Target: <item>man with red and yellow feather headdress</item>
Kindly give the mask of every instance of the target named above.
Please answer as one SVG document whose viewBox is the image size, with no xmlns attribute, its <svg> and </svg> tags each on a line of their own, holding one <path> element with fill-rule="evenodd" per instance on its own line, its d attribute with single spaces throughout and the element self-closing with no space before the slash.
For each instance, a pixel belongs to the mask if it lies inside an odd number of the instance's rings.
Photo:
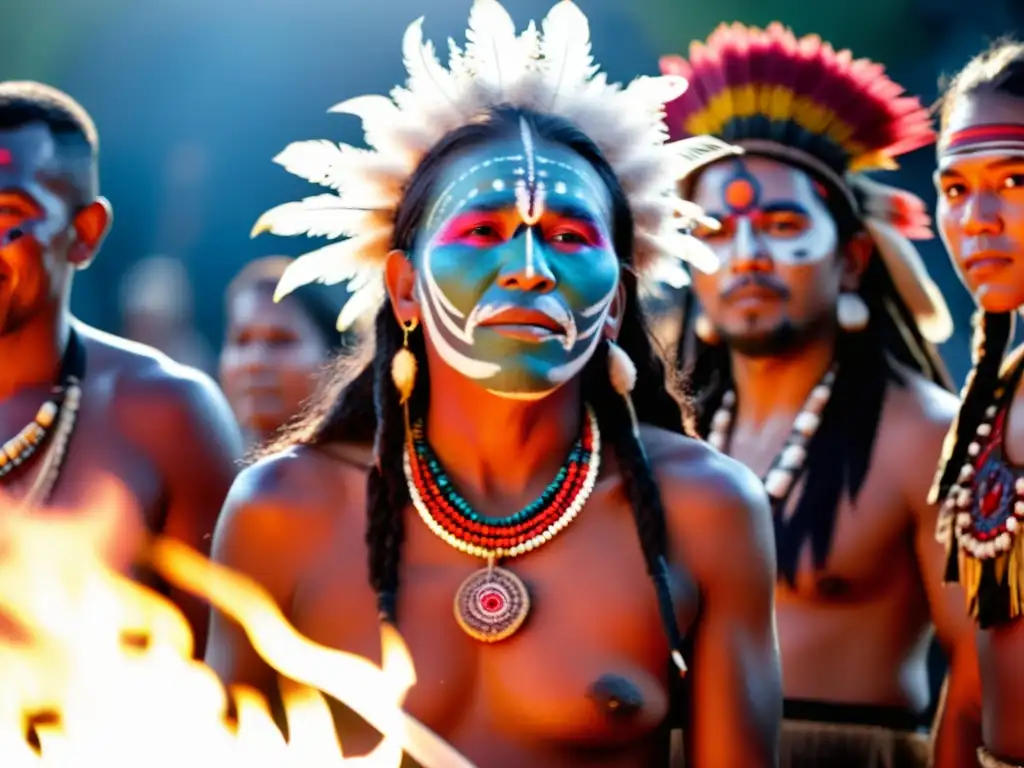
<svg viewBox="0 0 1024 768">
<path fill-rule="evenodd" d="M 721 225 L 695 233 L 715 250 L 722 266 L 714 273 L 692 275 L 699 311 L 684 323 L 679 359 L 689 367 L 699 410 L 699 430 L 713 444 L 761 474 L 773 505 L 779 573 L 776 595 L 786 701 L 781 765 L 926 765 L 929 749 L 920 715 L 929 703 L 925 656 L 933 624 L 950 660 L 945 707 L 935 738 L 936 766 L 970 766 L 979 737 L 976 658 L 961 595 L 942 590 L 943 553 L 933 537 L 937 509 L 926 501 L 934 463 L 957 405 L 935 347 L 951 330 L 950 314 L 910 240 L 931 236 L 923 203 L 913 195 L 866 178 L 864 172 L 896 168 L 895 157 L 933 142 L 928 111 L 886 76 L 881 65 L 836 50 L 816 36 L 799 38 L 777 23 L 764 30 L 733 24 L 692 45 L 689 58 L 665 57 L 662 70 L 687 78 L 691 87 L 666 109 L 672 139 L 707 133 L 742 147 L 745 155 L 701 163 L 684 181 L 685 192 Z"/>
</svg>

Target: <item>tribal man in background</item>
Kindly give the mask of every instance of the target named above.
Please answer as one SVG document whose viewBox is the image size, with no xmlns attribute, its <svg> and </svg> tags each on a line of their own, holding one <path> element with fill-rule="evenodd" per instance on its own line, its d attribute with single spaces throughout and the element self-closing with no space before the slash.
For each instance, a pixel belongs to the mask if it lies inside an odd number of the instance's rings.
<svg viewBox="0 0 1024 768">
<path fill-rule="evenodd" d="M 786 701 L 781 752 L 782 766 L 923 766 L 928 758 L 928 738 L 916 732 L 929 699 L 926 659 L 933 623 L 950 662 L 944 713 L 935 735 L 936 765 L 951 768 L 969 765 L 979 740 L 976 660 L 960 596 L 940 589 L 943 553 L 933 539 L 937 508 L 925 503 L 934 465 L 957 404 L 932 343 L 946 338 L 951 328 L 948 311 L 908 238 L 929 236 L 924 204 L 912 195 L 867 179 L 861 172 L 895 167 L 894 157 L 932 142 L 928 112 L 886 77 L 881 66 L 835 50 L 815 36 L 800 39 L 776 23 L 763 30 L 733 24 L 692 45 L 689 62 L 674 56 L 663 59 L 663 72 L 687 77 L 691 87 L 666 109 L 673 139 L 708 133 L 745 148 L 745 156 L 706 162 L 687 178 L 682 191 L 723 226 L 696 231 L 721 259 L 717 273 L 693 275 L 700 313 L 684 326 L 680 355 L 692 377 L 700 432 L 716 447 L 741 460 L 762 477 L 772 503 L 779 574 L 776 599 Z"/>
<path fill-rule="evenodd" d="M 149 531 L 174 537 L 201 551 L 208 551 L 217 514 L 233 478 L 241 446 L 240 435 L 223 396 L 208 376 L 174 363 L 156 351 L 101 332 L 76 320 L 68 309 L 74 273 L 88 266 L 96 255 L 112 222 L 111 204 L 98 193 L 98 134 L 87 112 L 67 95 L 35 82 L 1 82 L 0 87 L 0 434 L 5 442 L 0 456 L 0 491 L 20 504 L 72 508 L 87 501 L 101 476 L 112 478 L 123 488 Z M 188 594 L 172 594 L 192 624 L 199 652 L 206 635 L 208 607 Z"/>
</svg>

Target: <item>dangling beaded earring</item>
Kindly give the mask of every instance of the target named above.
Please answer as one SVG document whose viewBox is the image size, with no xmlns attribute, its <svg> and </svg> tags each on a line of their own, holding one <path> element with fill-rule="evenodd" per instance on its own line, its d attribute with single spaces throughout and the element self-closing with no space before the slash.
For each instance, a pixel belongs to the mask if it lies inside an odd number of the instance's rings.
<svg viewBox="0 0 1024 768">
<path fill-rule="evenodd" d="M 837 306 L 837 320 L 840 327 L 847 332 L 861 332 L 867 327 L 870 317 L 870 311 L 863 299 L 856 292 L 844 292 L 839 295 Z"/>
<path fill-rule="evenodd" d="M 711 345 L 719 344 L 720 339 L 716 330 L 708 317 L 702 312 L 696 316 L 694 323 L 694 331 L 697 337 L 706 344 Z"/>
<path fill-rule="evenodd" d="M 409 334 L 418 327 L 418 318 L 413 318 L 402 324 L 404 337 L 403 346 L 393 357 L 391 367 L 391 374 L 393 382 L 399 394 L 399 399 L 404 411 L 405 427 L 407 439 L 411 439 L 411 428 L 409 416 L 408 402 L 411 397 L 415 384 L 417 373 L 417 364 L 416 357 L 409 348 Z"/>
<path fill-rule="evenodd" d="M 630 417 L 634 434 L 639 437 L 639 426 L 635 410 L 632 402 L 631 393 L 635 386 L 637 375 L 637 371 L 634 363 L 625 351 L 613 341 L 609 339 L 607 343 L 608 347 L 608 371 L 610 383 L 615 391 L 625 400 Z"/>
</svg>

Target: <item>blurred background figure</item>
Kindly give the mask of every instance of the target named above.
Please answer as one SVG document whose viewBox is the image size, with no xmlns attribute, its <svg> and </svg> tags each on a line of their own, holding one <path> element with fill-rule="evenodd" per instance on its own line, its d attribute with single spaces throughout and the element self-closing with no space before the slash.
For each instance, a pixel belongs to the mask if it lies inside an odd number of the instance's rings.
<svg viewBox="0 0 1024 768">
<path fill-rule="evenodd" d="M 193 289 L 187 270 L 181 260 L 166 256 L 150 256 L 136 263 L 126 274 L 121 283 L 121 306 L 123 335 L 127 338 L 159 350 L 178 362 L 198 369 L 210 375 L 214 374 L 214 355 L 211 347 L 196 328 L 193 317 Z"/>
<path fill-rule="evenodd" d="M 220 381 L 250 448 L 271 438 L 277 430 L 301 410 L 303 404 L 316 390 L 320 373 L 333 356 L 352 344 L 352 331 L 342 335 L 335 329 L 344 289 L 318 285 L 303 286 L 277 303 L 273 301 L 274 290 L 283 272 L 294 259 L 284 256 L 269 256 L 249 263 L 229 284 L 226 299 L 226 335 L 220 357 Z"/>
</svg>

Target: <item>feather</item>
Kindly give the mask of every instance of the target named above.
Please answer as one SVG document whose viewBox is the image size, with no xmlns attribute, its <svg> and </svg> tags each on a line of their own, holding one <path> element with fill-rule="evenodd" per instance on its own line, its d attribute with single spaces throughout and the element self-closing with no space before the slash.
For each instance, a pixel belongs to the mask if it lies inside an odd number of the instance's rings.
<svg viewBox="0 0 1024 768">
<path fill-rule="evenodd" d="M 373 313 L 383 302 L 386 295 L 383 282 L 383 278 L 380 273 L 374 272 L 375 279 L 369 282 L 354 293 L 349 298 L 343 305 L 338 317 L 336 327 L 339 332 L 346 332 L 360 317 Z"/>
<path fill-rule="evenodd" d="M 743 149 L 712 136 L 704 135 L 691 137 L 666 144 L 672 155 L 673 172 L 677 179 L 682 179 L 692 174 L 695 170 L 728 157 L 743 154 Z"/>
<path fill-rule="evenodd" d="M 291 173 L 312 182 L 338 190 L 357 188 L 364 199 L 377 199 L 381 207 L 396 205 L 401 196 L 401 191 L 410 171 L 406 163 L 396 161 L 390 156 L 324 140 L 312 140 L 291 143 L 273 159 Z"/>
<path fill-rule="evenodd" d="M 549 12 L 542 22 L 543 36 L 541 43 L 541 53 L 543 57 L 547 83 L 551 95 L 547 108 L 554 110 L 564 95 L 569 94 L 592 77 L 595 72 L 591 51 L 590 31 L 587 18 L 571 0 L 560 0 Z"/>
<path fill-rule="evenodd" d="M 360 117 L 368 150 L 322 141 L 294 142 L 274 159 L 291 173 L 337 191 L 276 207 L 260 217 L 253 232 L 352 238 L 308 253 L 292 266 L 280 283 L 280 296 L 308 282 L 347 282 L 351 297 L 339 318 L 339 327 L 347 327 L 384 298 L 381 274 L 390 248 L 394 216 L 409 178 L 424 156 L 446 133 L 500 103 L 561 115 L 590 137 L 609 161 L 633 208 L 636 234 L 632 266 L 643 284 L 684 285 L 689 274 L 678 258 L 690 259 L 701 269 L 713 269 L 718 263 L 701 242 L 675 229 L 716 223 L 676 194 L 677 178 L 700 163 L 741 151 L 722 142 L 702 138 L 668 146 L 664 103 L 685 96 L 686 77 L 638 78 L 626 88 L 611 82 L 593 63 L 587 17 L 569 0 L 557 3 L 542 22 L 540 33 L 533 22 L 517 37 L 512 19 L 497 0 L 475 0 L 470 16 L 464 51 L 449 39 L 448 69 L 439 62 L 433 43 L 424 41 L 421 18 L 408 27 L 401 46 L 408 79 L 386 96 L 362 96 L 342 102 L 329 111 Z"/>
<path fill-rule="evenodd" d="M 428 128 L 419 123 L 416 115 L 408 115 L 402 112 L 390 98 L 378 95 L 367 95 L 349 99 L 332 107 L 328 112 L 356 115 L 362 122 L 365 142 L 376 151 L 390 155 L 398 161 L 408 162 L 414 168 L 420 158 L 440 137 L 431 134 Z"/>
<path fill-rule="evenodd" d="M 338 243 L 333 243 L 300 256 L 286 268 L 276 288 L 274 300 L 278 301 L 284 296 L 304 285 L 315 283 L 333 285 L 355 278 L 367 270 L 381 271 L 389 251 L 391 231 L 387 229 L 378 229 Z"/>
<path fill-rule="evenodd" d="M 367 230 L 389 225 L 391 216 L 391 209 L 353 208 L 338 196 L 331 194 L 323 194 L 279 205 L 262 214 L 251 231 L 251 238 L 266 232 L 281 236 L 306 235 L 310 237 L 324 237 L 335 239 L 339 237 L 355 235 Z"/>
<path fill-rule="evenodd" d="M 422 27 L 425 18 L 421 17 L 407 27 L 403 40 L 403 60 L 408 73 L 408 90 L 416 92 L 420 92 L 437 102 L 446 103 L 452 109 L 458 110 L 459 91 L 450 71 L 444 68 L 438 61 L 432 41 L 423 42 Z"/>
<path fill-rule="evenodd" d="M 694 236 L 670 230 L 657 233 L 644 233 L 644 239 L 663 253 L 685 261 L 706 274 L 712 274 L 719 268 L 720 262 L 715 253 L 705 244 Z"/>
<path fill-rule="evenodd" d="M 870 235 L 898 293 L 918 322 L 922 335 L 932 343 L 943 343 L 953 334 L 953 323 L 948 307 L 941 292 L 928 274 L 927 268 L 917 249 L 894 226 L 880 219 L 868 218 L 864 222 L 865 228 Z"/>
<path fill-rule="evenodd" d="M 496 0 L 474 0 L 470 13 L 466 39 L 465 57 L 477 85 L 494 94 L 501 94 L 505 88 L 511 85 L 515 76 L 512 68 L 517 60 L 521 60 L 518 49 L 518 42 L 513 21 L 503 6 Z"/>
<path fill-rule="evenodd" d="M 689 285 L 691 281 L 689 274 L 679 260 L 663 254 L 659 254 L 650 261 L 648 269 L 644 272 L 644 277 L 651 282 L 665 284 L 677 289 L 683 288 Z"/>
<path fill-rule="evenodd" d="M 682 96 L 688 86 L 687 80 L 681 76 L 641 76 L 634 79 L 623 92 L 623 96 L 628 99 L 636 100 L 640 107 L 646 106 L 660 114 L 664 105 Z"/>
</svg>

